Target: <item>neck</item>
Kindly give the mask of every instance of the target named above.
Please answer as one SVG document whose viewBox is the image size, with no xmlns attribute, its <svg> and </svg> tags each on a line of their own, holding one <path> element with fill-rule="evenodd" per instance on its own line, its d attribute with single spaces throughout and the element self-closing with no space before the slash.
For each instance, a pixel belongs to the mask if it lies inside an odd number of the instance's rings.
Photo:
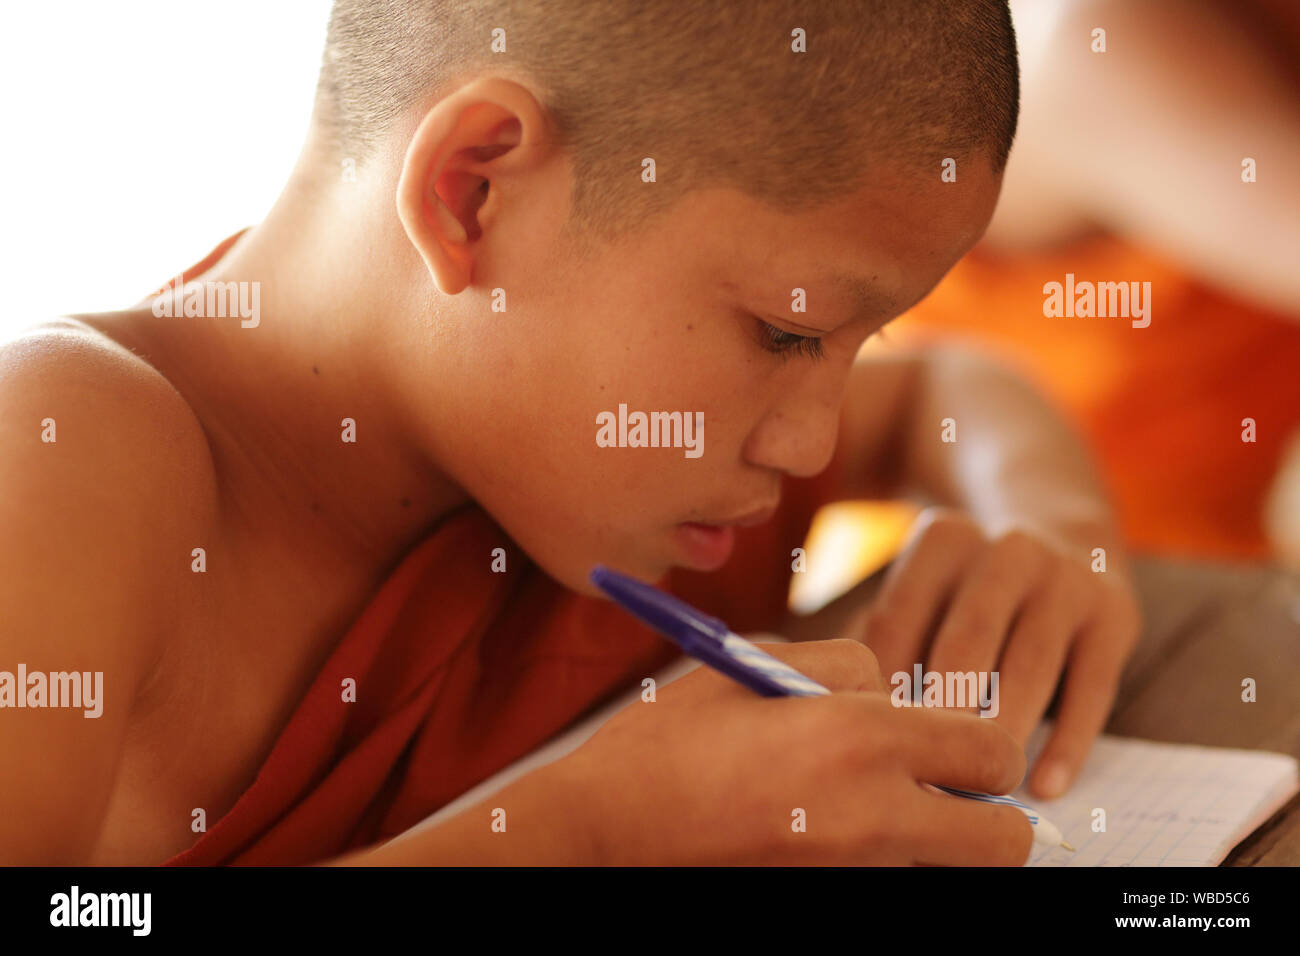
<svg viewBox="0 0 1300 956">
<path fill-rule="evenodd" d="M 147 304 L 135 310 L 129 324 L 132 344 L 165 374 L 193 407 L 209 437 L 224 505 L 254 528 L 279 527 L 299 541 L 329 548 L 351 569 L 380 575 L 466 497 L 424 450 L 432 444 L 413 427 L 400 399 L 391 392 L 388 366 L 402 358 L 385 331 L 428 310 L 426 287 L 415 281 L 424 271 L 414 251 L 400 261 L 377 261 L 373 249 L 405 248 L 395 216 L 378 214 L 391 208 L 391 184 L 358 175 L 359 181 L 312 187 L 297 173 L 264 222 L 248 231 L 200 281 L 259 283 L 260 313 L 256 326 L 231 318 L 156 318 Z M 343 420 L 356 423 L 349 437 Z"/>
</svg>

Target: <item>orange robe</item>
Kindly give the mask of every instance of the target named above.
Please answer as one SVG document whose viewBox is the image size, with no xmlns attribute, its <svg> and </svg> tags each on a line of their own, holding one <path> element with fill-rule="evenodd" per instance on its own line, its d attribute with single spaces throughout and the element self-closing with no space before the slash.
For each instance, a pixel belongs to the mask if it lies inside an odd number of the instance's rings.
<svg viewBox="0 0 1300 956">
<path fill-rule="evenodd" d="M 337 645 L 292 715 L 249 789 L 192 847 L 169 860 L 167 865 L 304 864 L 324 860 L 395 836 L 541 744 L 598 705 L 677 658 L 677 648 L 609 602 L 570 593 L 533 564 L 482 509 L 472 503 L 454 511 L 401 561 Z M 762 527 L 737 529 L 735 553 L 725 567 L 711 574 L 676 569 L 666 579 L 670 590 L 740 630 L 777 630 L 786 608 L 793 548 L 801 546 L 817 506 L 826 495 L 827 468 L 818 479 L 787 479 L 777 517 Z M 185 275 L 188 281 L 212 265 L 238 237 L 231 237 Z M 486 557 L 498 546 L 507 550 L 507 572 L 493 574 Z M 343 679 L 356 679 L 356 703 L 342 701 Z M 483 561 L 466 562 L 466 554 L 484 555 Z"/>
<path fill-rule="evenodd" d="M 1300 427 L 1300 321 L 1250 305 L 1195 280 L 1154 255 L 1110 237 L 1096 237 L 1059 249 L 1001 258 L 981 247 L 961 261 L 928 297 L 889 327 L 886 336 L 907 343 L 960 334 L 988 344 L 1020 367 L 1075 422 L 1092 447 L 1113 496 L 1124 533 L 1138 549 L 1209 557 L 1258 559 L 1269 553 L 1262 523 L 1262 505 L 1287 437 Z M 1044 283 L 1064 281 L 1067 272 L 1077 281 L 1151 281 L 1151 325 L 1134 329 L 1126 318 L 1044 317 Z M 1242 442 L 1244 418 L 1255 421 L 1256 442 Z"/>
</svg>

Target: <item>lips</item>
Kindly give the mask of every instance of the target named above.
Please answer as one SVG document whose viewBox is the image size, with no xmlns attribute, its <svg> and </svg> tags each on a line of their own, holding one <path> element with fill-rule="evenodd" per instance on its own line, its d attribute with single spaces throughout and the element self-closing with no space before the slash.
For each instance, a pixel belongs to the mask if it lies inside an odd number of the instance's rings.
<svg viewBox="0 0 1300 956">
<path fill-rule="evenodd" d="M 674 530 L 676 540 L 684 555 L 687 566 L 703 571 L 715 570 L 725 564 L 734 548 L 735 532 L 732 526 L 717 526 L 691 522 L 679 524 Z"/>
<path fill-rule="evenodd" d="M 734 549 L 735 539 L 735 528 L 756 526 L 768 522 L 774 515 L 777 508 L 773 505 L 729 518 L 710 522 L 684 522 L 675 527 L 675 536 L 689 566 L 704 571 L 715 570 L 725 564 Z"/>
</svg>

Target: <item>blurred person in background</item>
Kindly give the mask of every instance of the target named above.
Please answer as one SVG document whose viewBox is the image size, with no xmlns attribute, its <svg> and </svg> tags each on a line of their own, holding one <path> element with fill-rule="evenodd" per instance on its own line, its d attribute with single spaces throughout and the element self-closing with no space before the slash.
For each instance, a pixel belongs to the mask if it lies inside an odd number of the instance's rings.
<svg viewBox="0 0 1300 956">
<path fill-rule="evenodd" d="M 1100 461 L 1128 541 L 1136 551 L 1221 560 L 1277 560 L 1300 569 L 1300 184 L 1295 173 L 1300 140 L 1300 7 L 1282 0 L 1145 0 L 1074 0 L 1056 3 L 1015 0 L 1010 4 L 1021 47 L 1023 110 L 999 205 L 985 238 L 925 300 L 891 326 L 886 341 L 912 345 L 961 335 L 996 352 L 1037 384 L 1080 429 Z M 864 505 L 823 514 L 813 528 L 810 551 L 833 540 L 856 576 L 881 563 L 900 546 L 912 505 Z M 1078 282 L 1150 282 L 1149 326 L 1115 316 L 1045 315 L 1046 283 L 1065 283 L 1068 273 Z"/>
</svg>

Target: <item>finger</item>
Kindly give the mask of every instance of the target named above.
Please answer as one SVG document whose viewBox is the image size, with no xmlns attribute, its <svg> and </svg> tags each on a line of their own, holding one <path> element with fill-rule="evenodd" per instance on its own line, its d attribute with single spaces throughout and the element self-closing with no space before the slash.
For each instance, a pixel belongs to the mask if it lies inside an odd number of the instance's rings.
<svg viewBox="0 0 1300 956">
<path fill-rule="evenodd" d="M 1033 828 L 1025 814 L 1014 807 L 989 804 L 941 793 L 933 793 L 919 788 L 919 798 L 901 823 L 902 835 L 913 849 L 917 864 L 964 866 L 1022 866 L 1028 858 L 1033 844 Z"/>
<path fill-rule="evenodd" d="M 957 711 L 913 708 L 896 708 L 890 725 L 904 765 L 916 781 L 994 794 L 1005 794 L 1015 789 L 1023 778 L 1026 764 L 1023 750 L 1007 731 L 992 720 Z"/>
<path fill-rule="evenodd" d="M 992 700 L 996 718 L 1022 746 L 1046 710 L 1059 680 L 1071 642 L 1086 619 L 1086 605 L 1068 577 L 1057 577 L 1025 605 L 1003 650 Z"/>
<path fill-rule="evenodd" d="M 927 668 L 942 674 L 967 671 L 988 672 L 994 669 L 1016 613 L 1024 602 L 1036 591 L 1055 560 L 1044 547 L 1023 534 L 1010 534 L 980 552 L 971 563 L 969 571 L 957 587 L 952 603 L 936 633 L 926 660 Z"/>
<path fill-rule="evenodd" d="M 876 656 L 872 650 L 861 642 L 846 638 L 806 642 L 794 644 L 761 644 L 761 649 L 834 692 L 853 692 L 857 691 L 884 692 L 886 688 Z"/>
<path fill-rule="evenodd" d="M 929 637 L 936 623 L 940 620 L 957 581 L 981 542 L 969 529 L 960 529 L 948 523 L 936 523 L 920 535 L 916 545 L 897 560 L 885 580 L 868 616 L 864 638 L 876 653 L 887 676 L 923 660 Z"/>
<path fill-rule="evenodd" d="M 1030 783 L 1031 792 L 1044 799 L 1055 798 L 1067 789 L 1086 759 L 1093 742 L 1102 729 L 1114 702 L 1124 661 L 1124 649 L 1118 642 L 1106 640 L 1105 624 L 1100 621 L 1086 626 L 1070 652 L 1060 706 L 1051 736 L 1036 764 Z"/>
</svg>

